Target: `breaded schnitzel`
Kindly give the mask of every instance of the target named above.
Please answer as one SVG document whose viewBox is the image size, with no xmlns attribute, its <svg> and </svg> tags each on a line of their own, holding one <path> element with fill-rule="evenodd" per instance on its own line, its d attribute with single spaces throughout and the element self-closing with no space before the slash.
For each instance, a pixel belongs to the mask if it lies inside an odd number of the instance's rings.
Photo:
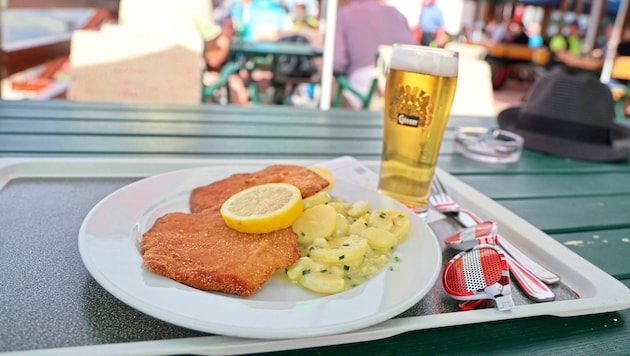
<svg viewBox="0 0 630 356">
<path fill-rule="evenodd" d="M 302 193 L 303 198 L 313 195 L 329 185 L 329 182 L 316 173 L 305 167 L 294 165 L 273 165 L 257 172 L 249 173 L 235 174 L 225 179 L 210 184 L 205 186 L 195 188 L 192 192 L 190 198 L 190 210 L 194 213 L 210 208 L 214 208 L 219 209 L 222 203 L 234 194 L 252 186 L 270 183 L 276 183 L 283 182 L 291 184 L 297 187 Z"/>
<path fill-rule="evenodd" d="M 247 234 L 241 233 L 226 226 L 219 212 L 213 211 L 194 214 L 172 213 L 161 217 L 149 231 L 144 234 L 142 247 L 144 264 L 152 271 L 198 289 L 205 290 L 219 291 L 242 296 L 249 296 L 259 289 L 271 276 L 275 270 L 289 266 L 300 257 L 297 247 L 297 237 L 290 227 L 282 230 L 265 234 Z"/>
<path fill-rule="evenodd" d="M 287 267 L 299 259 L 296 235 L 290 227 L 267 234 L 251 234 L 241 233 L 228 227 L 224 222 L 219 210 L 224 201 L 234 194 L 248 187 L 273 182 L 285 182 L 293 184 L 298 187 L 305 198 L 328 186 L 328 181 L 311 171 L 301 166 L 275 165 L 254 173 L 236 174 L 227 178 L 193 190 L 190 199 L 192 213 L 170 213 L 160 217 L 150 229 L 143 234 L 142 249 L 144 263 L 151 271 L 198 289 L 224 292 L 244 296 L 249 296 L 258 290 L 271 276 L 278 269 Z"/>
</svg>

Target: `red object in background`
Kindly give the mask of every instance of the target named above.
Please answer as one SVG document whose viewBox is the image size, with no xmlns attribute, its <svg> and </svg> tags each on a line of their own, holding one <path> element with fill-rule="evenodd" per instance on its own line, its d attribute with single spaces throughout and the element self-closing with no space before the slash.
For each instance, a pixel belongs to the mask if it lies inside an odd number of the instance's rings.
<svg viewBox="0 0 630 356">
<path fill-rule="evenodd" d="M 416 43 L 420 43 L 422 35 L 422 31 L 419 25 L 417 25 L 412 29 L 414 38 L 416 42 Z"/>
<path fill-rule="evenodd" d="M 51 79 L 41 78 L 35 78 L 25 81 L 11 81 L 11 89 L 18 91 L 39 91 L 45 88 L 50 85 L 53 81 Z"/>
<path fill-rule="evenodd" d="M 522 22 L 525 6 L 524 4 L 516 4 L 514 9 L 513 20 L 513 21 L 518 22 Z"/>
<path fill-rule="evenodd" d="M 13 90 L 26 91 L 38 91 L 43 89 L 52 84 L 54 81 L 53 76 L 62 69 L 68 69 L 69 65 L 69 54 L 66 54 L 60 57 L 46 61 L 41 70 L 35 77 L 24 80 L 15 79 L 11 80 L 11 87 Z M 99 9 L 94 9 L 94 13 L 86 23 L 79 27 L 79 29 L 97 29 L 104 23 L 115 21 L 111 12 L 107 9 Z M 69 41 L 67 44 L 69 50 Z"/>
</svg>

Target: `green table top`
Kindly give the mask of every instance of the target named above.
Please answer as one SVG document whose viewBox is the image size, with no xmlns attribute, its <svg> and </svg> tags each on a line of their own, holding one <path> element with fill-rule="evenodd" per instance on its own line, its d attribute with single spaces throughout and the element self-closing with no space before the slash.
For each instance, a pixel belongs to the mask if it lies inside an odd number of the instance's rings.
<svg viewBox="0 0 630 356">
<path fill-rule="evenodd" d="M 205 105 L 189 106 L 94 103 L 81 103 L 65 101 L 0 101 L 0 158 L 151 158 L 276 159 L 318 160 L 350 155 L 362 160 L 376 161 L 380 158 L 382 125 L 381 113 L 338 110 L 324 111 L 273 106 L 238 107 Z M 495 126 L 493 118 L 451 117 L 443 142 L 439 162 L 440 167 L 520 216 L 630 288 L 630 160 L 614 163 L 595 163 L 561 158 L 525 150 L 518 163 L 506 165 L 483 164 L 469 160 L 452 151 L 453 138 L 459 126 Z M 280 352 L 277 354 L 341 354 L 374 355 L 486 353 L 584 355 L 593 353 L 611 355 L 628 354 L 630 308 L 626 310 L 565 318 L 546 316 L 414 331 L 381 340 Z M 0 352 L 37 348 L 67 347 L 45 333 L 32 336 L 33 340 L 20 344 L 11 338 L 14 322 L 0 317 Z M 112 326 L 109 333 L 96 335 L 88 342 L 95 345 L 130 341 Z M 92 298 L 96 282 L 89 280 L 81 291 L 85 300 Z M 97 310 L 82 310 L 77 318 L 86 322 L 92 321 L 85 314 L 98 315 Z M 120 327 L 124 322 L 109 321 L 105 318 L 96 319 Z M 0 295 L 2 308 L 7 308 L 9 302 Z M 0 238 L 0 251 L 10 243 Z M 9 288 L 0 277 L 0 289 Z M 0 223 L 0 237 L 4 233 Z"/>
<path fill-rule="evenodd" d="M 306 43 L 282 42 L 250 42 L 239 40 L 234 40 L 230 46 L 230 52 L 234 54 L 241 54 L 246 56 L 257 55 L 292 55 L 312 57 L 322 56 L 322 50 L 315 47 L 310 44 Z"/>
</svg>

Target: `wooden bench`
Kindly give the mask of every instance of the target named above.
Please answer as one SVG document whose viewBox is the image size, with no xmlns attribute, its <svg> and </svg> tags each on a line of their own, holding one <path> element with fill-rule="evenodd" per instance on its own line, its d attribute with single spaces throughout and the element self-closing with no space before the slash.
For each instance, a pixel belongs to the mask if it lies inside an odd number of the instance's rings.
<svg viewBox="0 0 630 356">
<path fill-rule="evenodd" d="M 550 60 L 550 50 L 546 47 L 531 48 L 527 45 L 521 44 L 515 44 L 497 43 L 490 45 L 486 45 L 488 55 L 492 57 L 510 59 L 515 60 L 528 61 L 538 65 L 544 65 Z"/>
<path fill-rule="evenodd" d="M 551 53 L 547 47 L 531 48 L 527 45 L 521 44 L 492 43 L 485 45 L 487 49 L 487 55 L 486 59 L 492 68 L 493 88 L 500 89 L 508 77 L 515 77 L 529 81 L 533 81 L 543 73 L 545 68 L 551 57 Z"/>
</svg>

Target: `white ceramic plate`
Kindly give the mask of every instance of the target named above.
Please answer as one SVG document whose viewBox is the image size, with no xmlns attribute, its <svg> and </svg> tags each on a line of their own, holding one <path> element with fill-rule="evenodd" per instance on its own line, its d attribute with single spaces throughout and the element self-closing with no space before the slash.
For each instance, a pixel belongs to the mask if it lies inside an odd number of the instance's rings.
<svg viewBox="0 0 630 356">
<path fill-rule="evenodd" d="M 441 253 L 436 238 L 425 222 L 410 213 L 412 225 L 407 240 L 397 247 L 395 255 L 400 257 L 396 271 L 387 268 L 367 282 L 346 292 L 330 296 L 317 295 L 273 276 L 256 295 L 246 298 L 198 290 L 153 273 L 144 267 L 139 249 L 141 236 L 159 217 L 168 212 L 179 211 L 188 212 L 188 197 L 193 188 L 218 180 L 237 172 L 252 172 L 263 168 L 259 166 L 231 166 L 187 169 L 146 178 L 122 188 L 105 198 L 92 209 L 83 222 L 79 234 L 79 250 L 85 266 L 98 283 L 123 302 L 151 316 L 183 327 L 211 333 L 250 338 L 296 338 L 336 334 L 373 325 L 393 317 L 414 305 L 431 289 L 438 277 L 441 266 Z M 406 209 L 391 199 L 346 182 L 339 181 L 331 191 L 332 195 L 350 202 L 362 199 L 370 200 L 372 209 L 385 208 Z"/>
</svg>

